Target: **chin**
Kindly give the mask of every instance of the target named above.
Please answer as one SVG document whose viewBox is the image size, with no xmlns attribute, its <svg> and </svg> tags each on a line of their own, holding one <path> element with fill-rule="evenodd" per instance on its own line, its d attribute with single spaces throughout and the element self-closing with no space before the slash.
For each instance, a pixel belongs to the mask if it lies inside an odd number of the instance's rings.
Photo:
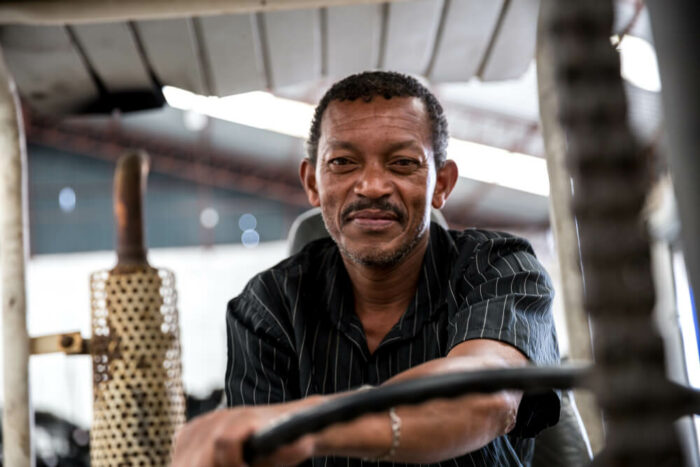
<svg viewBox="0 0 700 467">
<path fill-rule="evenodd" d="M 400 251 L 378 252 L 366 253 L 368 252 L 355 252 L 340 248 L 343 254 L 355 263 L 363 266 L 375 268 L 390 268 L 399 264 L 405 257 L 407 255 Z"/>
<path fill-rule="evenodd" d="M 392 249 L 383 249 L 374 247 L 360 248 L 356 249 L 348 248 L 337 242 L 342 254 L 357 264 L 368 267 L 377 268 L 391 268 L 403 262 L 416 248 L 425 234 L 423 231 L 421 235 L 416 235 L 410 240 Z"/>
</svg>

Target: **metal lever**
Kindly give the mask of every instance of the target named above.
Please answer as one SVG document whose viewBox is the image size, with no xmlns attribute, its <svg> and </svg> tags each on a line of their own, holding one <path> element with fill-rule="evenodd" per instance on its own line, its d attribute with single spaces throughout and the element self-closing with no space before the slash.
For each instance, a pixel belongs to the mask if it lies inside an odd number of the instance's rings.
<svg viewBox="0 0 700 467">
<path fill-rule="evenodd" d="M 30 340 L 30 354 L 35 355 L 60 352 L 71 355 L 80 354 L 89 354 L 89 339 L 84 339 L 79 332 L 73 332 L 56 334 L 33 337 Z"/>
</svg>

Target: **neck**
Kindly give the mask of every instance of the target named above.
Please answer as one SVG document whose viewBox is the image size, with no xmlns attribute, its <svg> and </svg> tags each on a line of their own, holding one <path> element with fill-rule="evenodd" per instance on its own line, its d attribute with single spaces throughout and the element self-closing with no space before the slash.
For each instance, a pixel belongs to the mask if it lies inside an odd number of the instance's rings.
<svg viewBox="0 0 700 467">
<path fill-rule="evenodd" d="M 416 247 L 398 264 L 388 267 L 372 267 L 356 263 L 343 255 L 343 260 L 352 284 L 355 300 L 356 313 L 362 319 L 363 315 L 381 313 L 402 314 L 414 296 L 418 281 L 424 255 L 428 245 L 428 235 L 426 234 Z"/>
<path fill-rule="evenodd" d="M 358 264 L 343 256 L 343 260 L 352 283 L 355 300 L 355 312 L 362 323 L 369 351 L 373 353 L 390 330 L 400 318 L 408 307 L 415 294 L 424 256 L 428 243 L 428 234 L 398 265 L 384 268 L 372 267 Z"/>
</svg>

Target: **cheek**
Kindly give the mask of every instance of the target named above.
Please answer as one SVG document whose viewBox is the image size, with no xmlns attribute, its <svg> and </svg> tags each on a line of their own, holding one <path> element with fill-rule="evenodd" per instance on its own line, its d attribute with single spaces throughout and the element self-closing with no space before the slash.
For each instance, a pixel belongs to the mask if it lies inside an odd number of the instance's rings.
<svg viewBox="0 0 700 467">
<path fill-rule="evenodd" d="M 338 204 L 338 195 L 332 190 L 324 190 L 319 193 L 319 197 L 321 202 L 321 206 L 326 210 L 331 208 Z"/>
<path fill-rule="evenodd" d="M 430 198 L 427 199 L 423 197 L 421 197 L 414 202 L 414 210 L 418 219 L 423 220 L 430 217 Z"/>
<path fill-rule="evenodd" d="M 338 195 L 332 190 L 319 191 L 320 207 L 321 207 L 324 219 L 328 228 L 333 230 L 337 230 L 336 225 L 338 221 L 338 213 L 340 209 L 340 203 Z"/>
<path fill-rule="evenodd" d="M 319 199 L 325 213 L 335 209 L 340 209 L 349 193 L 352 189 L 352 184 L 347 179 L 347 177 L 343 178 L 329 176 L 325 174 L 319 187 Z"/>
<path fill-rule="evenodd" d="M 423 216 L 421 211 L 426 210 L 426 206 L 431 205 L 433 196 L 433 187 L 429 180 L 422 176 L 421 178 L 414 180 L 413 183 L 403 186 L 404 199 L 407 205 L 414 211 L 414 215 Z"/>
</svg>

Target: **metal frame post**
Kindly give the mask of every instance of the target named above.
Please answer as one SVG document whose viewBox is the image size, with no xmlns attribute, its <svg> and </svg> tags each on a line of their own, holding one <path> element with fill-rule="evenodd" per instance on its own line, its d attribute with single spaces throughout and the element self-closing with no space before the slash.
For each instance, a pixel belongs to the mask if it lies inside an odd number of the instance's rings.
<svg viewBox="0 0 700 467">
<path fill-rule="evenodd" d="M 566 139 L 566 163 L 573 180 L 572 211 L 577 221 L 584 280 L 584 308 L 593 322 L 596 369 L 592 382 L 605 415 L 606 429 L 606 447 L 594 462 L 597 467 L 631 465 L 639 466 L 684 465 L 684 458 L 673 422 L 681 413 L 687 413 L 688 402 L 679 386 L 670 383 L 666 377 L 664 345 L 652 319 L 655 302 L 654 285 L 651 271 L 649 238 L 643 215 L 643 207 L 649 188 L 648 163 L 628 124 L 626 100 L 620 72 L 620 58 L 610 43 L 614 13 L 613 1 L 582 2 L 578 0 L 545 0 L 542 4 L 544 31 L 553 51 L 558 114 Z"/>
<path fill-rule="evenodd" d="M 18 96 L 15 84 L 8 71 L 0 49 L 0 259 L 2 266 L 2 309 L 4 398 L 3 403 L 3 464 L 14 467 L 26 467 L 32 465 L 32 453 L 30 436 L 31 428 L 29 393 L 29 342 L 26 324 L 26 293 L 25 284 L 26 242 L 26 171 L 26 151 Z"/>
<path fill-rule="evenodd" d="M 655 45 L 658 52 L 659 71 L 662 83 L 662 99 L 669 152 L 669 161 L 681 224 L 681 239 L 689 281 L 695 294 L 695 310 L 696 322 L 700 322 L 700 308 L 697 303 L 700 292 L 700 203 L 700 158 L 698 154 L 700 146 L 700 122 L 697 103 L 700 99 L 700 67 L 698 61 L 696 45 L 700 37 L 697 27 L 697 2 L 692 0 L 677 0 L 671 4 L 657 0 L 646 1 L 649 10 Z"/>
<path fill-rule="evenodd" d="M 591 334 L 588 317 L 583 306 L 583 284 L 580 261 L 578 236 L 575 221 L 571 207 L 571 178 L 565 162 L 566 144 L 564 132 L 558 119 L 558 104 L 551 44 L 544 38 L 543 21 L 541 15 L 538 22 L 536 58 L 539 107 L 550 185 L 550 216 L 557 252 L 561 290 L 565 312 L 565 322 L 569 343 L 569 351 L 571 359 L 576 362 L 592 362 Z M 604 446 L 604 435 L 600 409 L 591 391 L 574 391 L 576 402 L 594 454 L 598 453 Z"/>
</svg>

